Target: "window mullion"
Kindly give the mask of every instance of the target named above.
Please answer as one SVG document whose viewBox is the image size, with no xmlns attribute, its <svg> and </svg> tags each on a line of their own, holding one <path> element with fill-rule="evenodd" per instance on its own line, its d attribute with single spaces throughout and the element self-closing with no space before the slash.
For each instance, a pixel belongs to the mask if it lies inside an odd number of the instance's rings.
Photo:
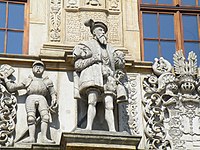
<svg viewBox="0 0 200 150">
<path fill-rule="evenodd" d="M 140 40 L 141 44 L 140 43 L 142 51 L 141 52 L 141 60 L 144 60 L 144 36 L 143 23 L 143 13 L 144 12 L 140 11 L 140 14 L 139 19 L 140 17 L 139 21 L 141 29 L 139 30 L 141 30 L 140 35 L 141 36 Z"/>
<path fill-rule="evenodd" d="M 6 2 L 6 18 L 5 31 L 4 44 L 4 53 L 6 53 L 7 43 L 7 37 L 8 33 L 7 35 L 8 29 L 7 31 L 8 27 L 8 8 L 9 10 L 8 6 L 8 2 Z"/>
<path fill-rule="evenodd" d="M 200 15 L 198 14 L 197 13 L 197 17 L 198 29 L 198 37 L 199 39 L 198 40 L 200 41 Z"/>
<path fill-rule="evenodd" d="M 161 42 L 160 37 L 160 17 L 158 12 L 157 14 L 157 18 L 158 32 L 158 56 L 162 56 L 161 51 L 161 46 L 160 43 L 161 45 L 160 40 Z"/>
<path fill-rule="evenodd" d="M 176 39 L 177 43 L 176 41 L 177 45 L 176 43 L 176 49 L 178 50 L 183 49 L 184 42 L 183 39 L 184 41 L 183 36 L 183 28 L 181 16 L 181 14 L 178 10 L 178 12 L 176 12 L 174 16 L 175 28 L 175 33 Z"/>
<path fill-rule="evenodd" d="M 29 33 L 28 35 L 29 31 L 29 20 L 30 6 L 30 0 L 27 0 L 27 3 L 25 3 L 24 16 L 25 16 L 24 19 L 24 34 L 23 38 L 24 36 L 23 44 L 23 48 L 22 49 L 24 54 L 28 54 L 28 48 L 29 42 L 28 44 L 28 39 Z"/>
</svg>

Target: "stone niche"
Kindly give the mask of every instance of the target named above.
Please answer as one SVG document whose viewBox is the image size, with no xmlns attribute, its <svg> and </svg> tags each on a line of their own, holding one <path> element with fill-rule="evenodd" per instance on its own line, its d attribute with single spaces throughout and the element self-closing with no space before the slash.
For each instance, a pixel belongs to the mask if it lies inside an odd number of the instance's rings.
<svg viewBox="0 0 200 150">
<path fill-rule="evenodd" d="M 155 63 L 153 65 L 153 74 L 150 74 L 144 78 L 143 83 L 144 96 L 142 101 L 144 109 L 143 110 L 144 115 L 143 117 L 145 122 L 144 126 L 145 140 L 146 149 L 164 149 L 181 150 L 188 149 L 195 150 L 200 149 L 200 143 L 199 139 L 200 135 L 200 75 L 198 71 L 197 57 L 194 52 L 190 52 L 187 61 L 185 58 L 181 50 L 175 53 L 173 58 L 174 62 L 174 70 L 168 61 L 163 58 L 155 59 Z"/>
</svg>

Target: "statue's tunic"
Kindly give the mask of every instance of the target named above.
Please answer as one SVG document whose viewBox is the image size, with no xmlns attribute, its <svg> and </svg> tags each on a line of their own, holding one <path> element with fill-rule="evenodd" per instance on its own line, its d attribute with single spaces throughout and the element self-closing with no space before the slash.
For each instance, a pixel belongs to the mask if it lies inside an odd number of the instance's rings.
<svg viewBox="0 0 200 150">
<path fill-rule="evenodd" d="M 106 49 L 102 48 L 98 42 L 94 39 L 92 39 L 92 40 L 80 43 L 79 45 L 75 46 L 74 50 L 75 62 L 75 67 L 78 78 L 78 82 L 76 86 L 79 90 L 80 94 L 86 94 L 88 88 L 93 88 L 100 90 L 103 93 L 110 92 L 114 94 L 115 86 L 115 82 L 113 77 L 115 70 L 114 65 L 113 54 L 115 50 L 115 49 L 108 44 L 107 43 Z M 109 86 L 110 88 L 107 87 L 108 83 L 109 81 Z"/>
</svg>

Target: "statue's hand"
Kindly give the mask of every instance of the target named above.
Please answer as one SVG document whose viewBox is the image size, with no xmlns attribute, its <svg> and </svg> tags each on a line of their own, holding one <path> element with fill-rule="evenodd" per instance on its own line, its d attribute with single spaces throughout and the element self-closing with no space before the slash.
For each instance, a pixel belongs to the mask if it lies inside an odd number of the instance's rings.
<svg viewBox="0 0 200 150">
<path fill-rule="evenodd" d="M 11 81 L 5 76 L 5 75 L 0 73 L 0 79 L 4 81 L 5 82 Z"/>
<path fill-rule="evenodd" d="M 99 54 L 94 54 L 93 57 L 94 63 L 102 62 L 102 61 Z"/>
<path fill-rule="evenodd" d="M 57 99 L 56 101 L 55 99 L 51 101 L 51 107 L 50 105 L 49 109 L 51 113 L 56 113 L 56 111 L 58 107 Z"/>
</svg>

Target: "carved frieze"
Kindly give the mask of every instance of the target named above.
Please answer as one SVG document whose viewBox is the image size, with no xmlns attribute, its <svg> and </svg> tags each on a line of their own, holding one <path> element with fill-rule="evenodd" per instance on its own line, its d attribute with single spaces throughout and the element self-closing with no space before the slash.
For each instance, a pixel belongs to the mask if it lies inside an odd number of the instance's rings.
<svg viewBox="0 0 200 150">
<path fill-rule="evenodd" d="M 174 72 L 171 71 L 172 67 L 170 63 L 166 60 L 164 58 L 156 59 L 153 68 L 154 74 L 146 77 L 143 82 L 143 88 L 145 92 L 143 101 L 144 111 L 144 117 L 146 124 L 145 128 L 146 144 L 146 149 L 171 149 L 176 150 L 200 148 L 200 143 L 197 139 L 198 136 L 200 136 L 200 98 L 199 87 L 200 85 L 199 76 L 197 73 L 197 58 L 196 53 L 190 52 L 188 56 L 188 60 L 186 61 L 182 51 L 177 51 L 174 55 Z"/>
<path fill-rule="evenodd" d="M 50 22 L 49 37 L 51 42 L 60 42 L 61 40 L 61 10 L 62 12 L 61 7 L 61 0 L 51 0 L 50 3 Z"/>
</svg>

